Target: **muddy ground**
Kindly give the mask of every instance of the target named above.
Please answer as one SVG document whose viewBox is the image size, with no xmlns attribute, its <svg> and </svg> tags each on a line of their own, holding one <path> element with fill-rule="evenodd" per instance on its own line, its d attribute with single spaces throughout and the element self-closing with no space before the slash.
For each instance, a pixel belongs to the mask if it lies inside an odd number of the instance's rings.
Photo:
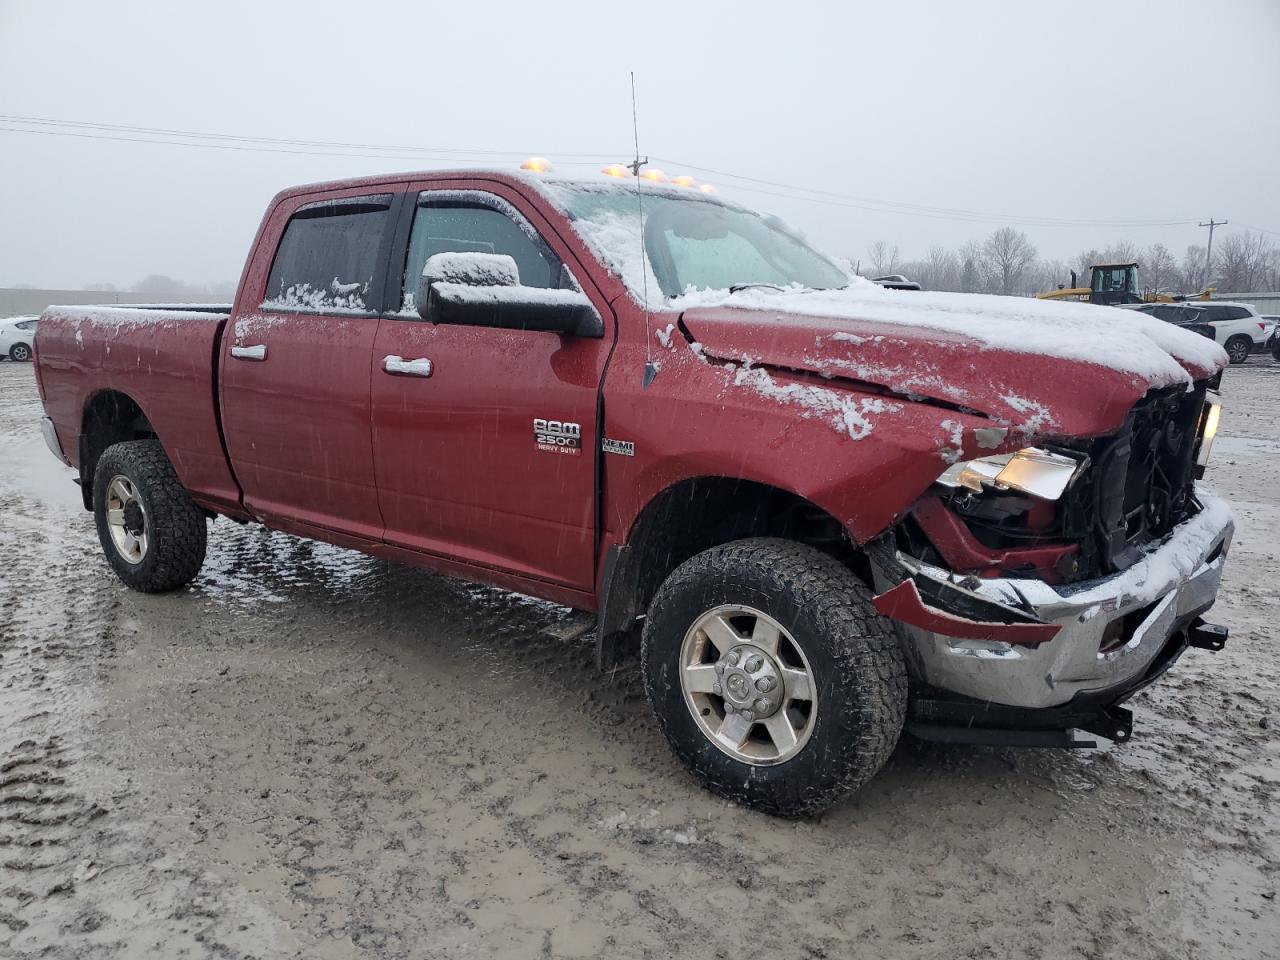
<svg viewBox="0 0 1280 960">
<path fill-rule="evenodd" d="M 1280 364 L 1258 358 L 1226 375 L 1227 414 L 1211 482 L 1234 502 L 1239 528 L 1216 618 L 1234 631 L 1225 653 L 1190 652 L 1175 671 L 1135 700 L 1136 738 L 1126 747 L 1074 752 L 903 745 L 873 784 L 818 819 L 800 823 L 770 819 L 708 796 L 675 764 L 650 717 L 633 666 L 602 677 L 593 670 L 590 637 L 567 643 L 544 636 L 566 613 L 539 602 L 221 520 L 212 526 L 208 564 L 192 588 L 167 597 L 131 594 L 109 573 L 69 475 L 42 446 L 32 367 L 0 362 L 0 956 L 73 958 L 650 957 L 743 958 L 1280 957 L 1280 683 L 1277 579 L 1280 575 Z"/>
</svg>

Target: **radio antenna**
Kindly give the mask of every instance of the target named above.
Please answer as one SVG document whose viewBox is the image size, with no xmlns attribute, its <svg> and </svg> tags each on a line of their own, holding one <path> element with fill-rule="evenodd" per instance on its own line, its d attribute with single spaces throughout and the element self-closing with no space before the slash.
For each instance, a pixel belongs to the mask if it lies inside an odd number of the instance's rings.
<svg viewBox="0 0 1280 960">
<path fill-rule="evenodd" d="M 632 109 L 633 115 L 634 159 L 630 167 L 635 178 L 640 227 L 639 231 L 640 263 L 642 282 L 643 308 L 645 317 L 645 335 L 646 359 L 643 382 L 643 387 L 647 389 L 657 374 L 657 367 L 652 357 L 652 347 L 651 324 L 648 301 L 647 280 L 648 272 L 644 237 L 645 227 L 640 173 L 643 166 L 649 164 L 648 156 L 641 160 L 639 146 L 637 107 L 634 71 L 630 71 Z"/>
</svg>

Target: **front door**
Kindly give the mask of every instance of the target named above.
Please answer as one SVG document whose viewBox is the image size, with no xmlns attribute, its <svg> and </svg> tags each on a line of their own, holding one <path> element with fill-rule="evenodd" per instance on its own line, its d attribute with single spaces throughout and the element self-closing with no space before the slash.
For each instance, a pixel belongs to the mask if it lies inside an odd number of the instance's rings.
<svg viewBox="0 0 1280 960">
<path fill-rule="evenodd" d="M 239 302 L 221 359 L 221 409 L 227 447 L 249 511 L 269 523 L 294 521 L 374 541 L 381 540 L 383 526 L 377 499 L 370 429 L 370 375 L 386 256 L 392 232 L 392 193 L 309 202 L 273 218 L 279 242 L 268 277 L 256 277 L 257 290 L 242 290 L 251 307 Z"/>
<path fill-rule="evenodd" d="M 598 436 L 597 395 L 614 327 L 599 296 L 587 291 L 606 320 L 605 338 L 586 338 L 543 332 L 425 323 L 413 309 L 413 292 L 427 257 L 444 251 L 476 251 L 511 255 L 518 267 L 521 285 L 556 289 L 577 283 L 563 263 L 564 245 L 547 229 L 535 230 L 536 213 L 523 209 L 519 196 L 494 186 L 489 190 L 426 190 L 417 196 L 409 232 L 392 275 L 401 286 L 401 313 L 383 317 L 375 342 L 372 393 L 374 459 L 387 542 L 579 588 L 593 583 Z"/>
</svg>

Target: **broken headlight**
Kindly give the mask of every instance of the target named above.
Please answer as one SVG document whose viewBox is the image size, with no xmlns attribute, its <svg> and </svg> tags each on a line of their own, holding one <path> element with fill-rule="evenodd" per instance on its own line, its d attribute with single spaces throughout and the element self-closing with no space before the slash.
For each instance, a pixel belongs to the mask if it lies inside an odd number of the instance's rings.
<svg viewBox="0 0 1280 960">
<path fill-rule="evenodd" d="M 965 489 L 978 493 L 988 490 L 1019 492 L 1045 501 L 1057 501 L 1088 462 L 1083 458 L 1077 459 L 1036 447 L 1028 447 L 1012 453 L 979 458 L 954 464 L 940 475 L 936 483 L 952 489 Z"/>
</svg>

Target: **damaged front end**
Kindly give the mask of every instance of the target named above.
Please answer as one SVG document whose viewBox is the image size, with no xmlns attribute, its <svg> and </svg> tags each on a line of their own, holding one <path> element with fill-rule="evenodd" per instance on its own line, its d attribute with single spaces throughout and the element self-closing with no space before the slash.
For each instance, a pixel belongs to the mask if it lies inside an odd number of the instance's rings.
<svg viewBox="0 0 1280 960">
<path fill-rule="evenodd" d="M 1117 740 L 1128 739 L 1130 722 L 1119 704 L 1168 668 L 1189 645 L 1220 649 L 1226 630 L 1204 623 L 1201 616 L 1215 600 L 1233 528 L 1226 505 L 1196 488 L 1217 425 L 1218 402 L 1210 381 L 1201 381 L 1191 389 L 1154 390 L 1135 405 L 1120 430 L 1110 436 L 1053 443 L 953 465 L 895 528 L 868 549 L 878 592 L 876 608 L 900 630 L 918 688 L 908 729 L 930 739 L 1065 746 L 1090 745 L 1069 733 L 1078 728 Z"/>
</svg>

